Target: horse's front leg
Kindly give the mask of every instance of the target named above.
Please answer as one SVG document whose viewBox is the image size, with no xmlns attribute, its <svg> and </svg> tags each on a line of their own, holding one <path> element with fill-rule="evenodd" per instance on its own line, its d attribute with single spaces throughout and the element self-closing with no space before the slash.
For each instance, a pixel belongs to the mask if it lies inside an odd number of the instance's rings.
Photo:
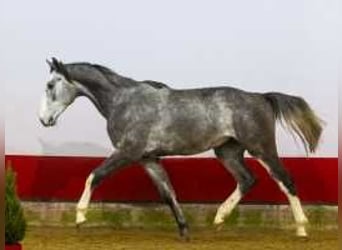
<svg viewBox="0 0 342 250">
<path fill-rule="evenodd" d="M 162 199 L 169 205 L 174 215 L 179 228 L 180 236 L 186 240 L 189 240 L 188 226 L 183 212 L 176 199 L 176 194 L 173 188 L 166 172 L 157 159 L 145 159 L 142 163 L 144 166 L 146 171 L 158 189 Z"/>
<path fill-rule="evenodd" d="M 126 166 L 134 161 L 133 157 L 129 156 L 129 154 L 124 154 L 119 151 L 116 151 L 97 168 L 93 170 L 86 180 L 84 190 L 80 199 L 77 205 L 76 212 L 76 224 L 78 225 L 86 221 L 86 214 L 87 210 L 91 197 L 92 192 L 97 185 L 110 173 L 112 173 Z"/>
</svg>

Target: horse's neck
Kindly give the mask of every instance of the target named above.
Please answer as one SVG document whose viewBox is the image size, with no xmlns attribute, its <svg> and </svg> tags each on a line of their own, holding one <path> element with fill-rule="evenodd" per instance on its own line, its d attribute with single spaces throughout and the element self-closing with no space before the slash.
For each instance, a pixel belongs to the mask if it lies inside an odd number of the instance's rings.
<svg viewBox="0 0 342 250">
<path fill-rule="evenodd" d="M 135 93 L 141 89 L 139 85 L 132 84 L 130 85 L 122 86 L 109 83 L 98 83 L 92 82 L 91 86 L 89 85 L 78 83 L 78 87 L 80 91 L 80 95 L 87 96 L 91 101 L 102 115 L 104 118 L 108 119 L 112 111 L 118 106 L 130 100 Z"/>
<path fill-rule="evenodd" d="M 91 87 L 81 83 L 78 83 L 78 87 L 80 92 L 80 95 L 85 96 L 90 99 L 90 100 L 95 106 L 98 110 L 106 119 L 108 118 L 113 105 L 113 99 L 117 90 L 116 90 L 115 86 L 106 86 L 100 85 Z"/>
</svg>

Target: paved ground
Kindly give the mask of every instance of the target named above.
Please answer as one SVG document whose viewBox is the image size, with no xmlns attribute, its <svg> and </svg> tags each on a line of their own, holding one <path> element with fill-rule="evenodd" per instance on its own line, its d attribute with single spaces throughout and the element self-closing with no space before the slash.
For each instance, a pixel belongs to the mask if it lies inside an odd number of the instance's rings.
<svg viewBox="0 0 342 250">
<path fill-rule="evenodd" d="M 306 240 L 295 238 L 293 230 L 250 229 L 227 228 L 219 232 L 210 229 L 202 230 L 196 230 L 191 232 L 192 237 L 190 242 L 182 242 L 177 236 L 176 231 L 160 230 L 117 229 L 101 228 L 83 228 L 79 231 L 73 228 L 39 228 L 30 227 L 23 245 L 25 250 L 91 250 L 114 250 L 118 249 L 123 250 L 146 250 L 163 249 L 161 250 L 176 249 L 199 250 L 210 249 L 221 250 L 219 249 L 244 250 L 267 250 L 271 249 L 280 250 L 333 250 L 338 249 L 338 230 L 314 231 L 310 231 L 310 237 Z"/>
</svg>

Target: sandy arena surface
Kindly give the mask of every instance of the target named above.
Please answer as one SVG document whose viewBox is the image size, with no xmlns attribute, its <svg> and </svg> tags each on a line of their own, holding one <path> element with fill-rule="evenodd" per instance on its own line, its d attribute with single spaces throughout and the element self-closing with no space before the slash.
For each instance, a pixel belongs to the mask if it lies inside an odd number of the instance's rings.
<svg viewBox="0 0 342 250">
<path fill-rule="evenodd" d="M 338 249 L 338 234 L 337 230 L 320 231 L 310 231 L 310 237 L 306 240 L 294 237 L 294 231 L 290 230 L 250 229 L 244 229 L 230 228 L 217 232 L 213 229 L 199 230 L 195 230 L 191 232 L 191 240 L 188 242 L 184 242 L 178 238 L 176 231 L 160 230 L 117 229 L 101 228 L 83 228 L 79 230 L 71 228 L 29 228 L 25 239 L 23 243 L 25 250 L 55 250 L 59 249 L 68 250 L 99 250 L 114 250 L 118 249 L 123 250 L 147 250 L 160 249 L 164 250 L 173 249 L 201 250 L 206 249 L 213 249 L 218 250 L 223 249 L 240 250 L 238 249 L 249 250 L 261 250 L 273 249 L 280 250 L 284 249 L 289 250 L 309 250 L 313 249 L 326 250 L 333 250 Z"/>
</svg>

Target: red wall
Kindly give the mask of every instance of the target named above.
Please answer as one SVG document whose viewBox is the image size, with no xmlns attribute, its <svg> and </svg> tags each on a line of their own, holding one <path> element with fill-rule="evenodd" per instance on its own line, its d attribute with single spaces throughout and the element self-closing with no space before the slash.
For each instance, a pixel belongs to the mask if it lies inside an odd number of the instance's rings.
<svg viewBox="0 0 342 250">
<path fill-rule="evenodd" d="M 17 174 L 18 193 L 21 199 L 26 200 L 53 201 L 74 201 L 78 200 L 83 190 L 84 182 L 87 176 L 103 159 L 90 157 L 61 157 L 7 155 L 6 159 L 7 164 L 10 161 Z M 162 162 L 169 175 L 180 202 L 216 202 L 224 200 L 234 189 L 235 183 L 231 176 L 215 158 L 166 158 Z M 304 203 L 316 204 L 320 203 L 337 205 L 338 195 L 338 158 L 284 158 L 283 162 L 295 181 L 300 197 Z M 124 169 L 112 176 L 107 178 L 94 192 L 93 200 L 104 201 L 134 202 L 157 201 L 159 197 L 155 188 L 141 167 L 135 165 Z M 244 203 L 264 203 L 273 204 L 286 202 L 285 196 L 280 192 L 279 188 L 257 161 L 250 159 L 246 160 L 259 181 L 244 199 Z"/>
<path fill-rule="evenodd" d="M 22 248 L 21 244 L 15 244 L 11 245 L 5 245 L 5 250 L 21 250 Z"/>
</svg>

